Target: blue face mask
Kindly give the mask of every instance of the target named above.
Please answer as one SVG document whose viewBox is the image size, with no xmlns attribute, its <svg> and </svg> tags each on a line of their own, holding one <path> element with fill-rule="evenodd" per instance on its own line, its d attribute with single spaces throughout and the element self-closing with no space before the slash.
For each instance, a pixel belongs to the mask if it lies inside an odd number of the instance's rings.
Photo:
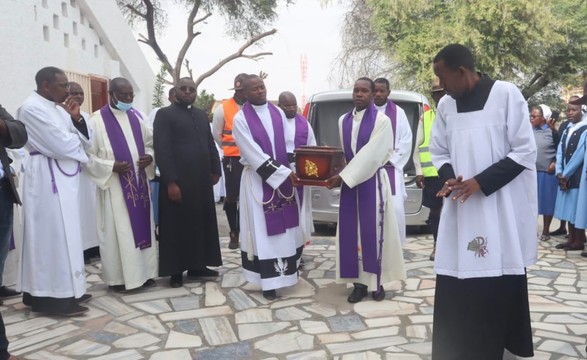
<svg viewBox="0 0 587 360">
<path fill-rule="evenodd" d="M 115 107 L 119 110 L 125 112 L 126 112 L 132 108 L 133 104 L 132 102 L 130 103 L 125 103 L 118 100 L 114 94 L 114 98 L 116 101 Z"/>
</svg>

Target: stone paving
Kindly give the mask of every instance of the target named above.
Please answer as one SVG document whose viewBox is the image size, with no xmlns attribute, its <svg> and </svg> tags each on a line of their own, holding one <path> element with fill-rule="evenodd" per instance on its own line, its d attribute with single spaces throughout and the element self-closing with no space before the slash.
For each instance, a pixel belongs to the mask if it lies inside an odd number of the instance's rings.
<svg viewBox="0 0 587 360">
<path fill-rule="evenodd" d="M 184 280 L 184 287 L 173 289 L 168 287 L 168 278 L 158 279 L 156 287 L 132 294 L 120 294 L 109 291 L 102 281 L 99 261 L 86 267 L 89 292 L 95 297 L 87 304 L 92 311 L 80 318 L 54 318 L 35 315 L 17 299 L 7 300 L 0 309 L 4 319 L 12 353 L 26 359 L 52 360 L 73 359 L 114 360 L 262 359 L 311 360 L 328 359 L 351 360 L 358 359 L 411 360 L 430 359 L 435 280 L 432 264 L 428 259 L 432 244 L 430 235 L 410 236 L 404 249 L 409 278 L 404 282 L 386 283 L 387 297 L 380 303 L 369 299 L 352 306 L 345 301 L 350 291 L 346 286 L 334 282 L 335 254 L 333 237 L 317 237 L 304 251 L 305 264 L 298 285 L 292 288 L 278 290 L 278 300 L 266 301 L 259 290 L 242 280 L 239 252 L 226 249 L 227 239 L 222 239 L 224 265 L 218 269 L 221 275 L 211 282 Z M 578 252 L 564 252 L 553 248 L 555 241 L 540 244 L 538 264 L 529 269 L 529 288 L 536 355 L 534 359 L 579 359 L 584 357 L 587 334 L 587 260 L 580 257 Z M 506 359 L 516 359 L 511 354 Z"/>
</svg>

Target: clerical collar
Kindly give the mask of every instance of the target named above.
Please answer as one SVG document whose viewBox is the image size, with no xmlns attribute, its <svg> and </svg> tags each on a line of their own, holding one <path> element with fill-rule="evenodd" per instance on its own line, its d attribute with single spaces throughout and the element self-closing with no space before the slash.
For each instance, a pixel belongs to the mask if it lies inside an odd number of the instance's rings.
<svg viewBox="0 0 587 360">
<path fill-rule="evenodd" d="M 495 81 L 485 74 L 478 73 L 480 77 L 479 81 L 477 83 L 470 92 L 455 100 L 456 102 L 457 112 L 460 113 L 470 112 L 483 110 Z"/>
<path fill-rule="evenodd" d="M 193 105 L 191 104 L 187 104 L 187 105 L 176 102 L 174 104 L 183 109 L 191 109 Z"/>
<path fill-rule="evenodd" d="M 357 110 L 356 106 L 353 110 L 353 115 L 363 114 L 366 110 L 368 108 L 365 108 L 361 110 Z"/>
</svg>

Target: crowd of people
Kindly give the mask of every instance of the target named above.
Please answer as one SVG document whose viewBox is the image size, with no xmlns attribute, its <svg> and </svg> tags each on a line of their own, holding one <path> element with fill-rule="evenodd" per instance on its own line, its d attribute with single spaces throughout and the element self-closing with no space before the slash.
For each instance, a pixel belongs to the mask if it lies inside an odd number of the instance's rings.
<svg viewBox="0 0 587 360">
<path fill-rule="evenodd" d="M 554 235 L 565 236 L 567 240 L 554 246 L 565 251 L 581 251 L 581 256 L 587 257 L 587 251 L 585 247 L 587 220 L 586 198 L 587 194 L 587 169 L 585 165 L 585 151 L 587 131 L 587 112 L 586 97 L 572 96 L 568 101 L 566 112 L 566 120 L 557 127 L 552 110 L 546 105 L 531 107 L 530 120 L 533 127 L 537 149 L 538 200 L 539 214 L 543 216 L 543 229 L 539 239 L 546 242 Z M 553 218 L 559 219 L 561 224 L 559 228 L 550 233 L 550 226 Z M 587 94 L 587 82 L 583 91 Z"/>
<path fill-rule="evenodd" d="M 84 251 L 99 245 L 103 280 L 113 292 L 131 292 L 154 286 L 157 277 L 169 277 L 169 287 L 181 287 L 186 277 L 205 280 L 216 277 L 222 264 L 213 188 L 223 176 L 225 187 L 224 209 L 230 228 L 228 249 L 240 249 L 244 280 L 259 286 L 265 299 L 276 300 L 279 289 L 297 284 L 302 252 L 313 231 L 309 190 L 296 174 L 294 148 L 316 145 L 313 129 L 297 110 L 296 96 L 286 91 L 280 94 L 277 106 L 269 101 L 263 77 L 239 73 L 234 80 L 234 95 L 215 110 L 211 125 L 206 111 L 194 107 L 197 87 L 191 78 L 181 78 L 169 92 L 170 106 L 156 109 L 147 117 L 133 107 L 134 90 L 128 79 L 116 78 L 109 83 L 109 103 L 91 115 L 79 110 L 84 101 L 83 87 L 69 81 L 63 70 L 49 66 L 36 72 L 36 88 L 16 112 L 16 121 L 0 106 L 0 202 L 3 207 L 0 246 L 0 276 L 10 243 L 13 203 L 22 204 L 5 148 L 24 147 L 22 180 L 23 233 L 16 291 L 0 285 L 0 298 L 21 295 L 31 311 L 56 316 L 83 316 L 92 297 L 86 290 Z M 556 247 L 567 250 L 583 250 L 587 220 L 587 184 L 585 96 L 570 98 L 566 121 L 557 130 L 545 105 L 530 108 L 515 85 L 477 73 L 471 51 L 454 43 L 443 48 L 432 61 L 438 79 L 431 89 L 436 108 L 424 113 L 414 154 L 418 185 L 424 189 L 424 205 L 428 206 L 435 244 L 431 257 L 437 274 L 432 359 L 501 359 L 505 348 L 520 356 L 533 356 L 527 286 L 526 267 L 537 261 L 536 214 L 544 215 L 544 230 L 539 238 L 547 242 L 552 216 L 568 222 L 568 240 Z M 383 284 L 406 278 L 402 248 L 405 237 L 403 169 L 412 152 L 412 135 L 405 112 L 389 99 L 389 80 L 362 77 L 355 81 L 352 94 L 355 108 L 338 119 L 339 134 L 347 167 L 324 182 L 328 188 L 342 188 L 337 236 L 337 282 L 354 284 L 347 302 L 357 303 L 370 294 L 376 302 L 385 299 Z M 0 332 L 0 348 L 8 359 L 6 335 Z M 564 223 L 555 233 L 566 232 Z"/>
</svg>

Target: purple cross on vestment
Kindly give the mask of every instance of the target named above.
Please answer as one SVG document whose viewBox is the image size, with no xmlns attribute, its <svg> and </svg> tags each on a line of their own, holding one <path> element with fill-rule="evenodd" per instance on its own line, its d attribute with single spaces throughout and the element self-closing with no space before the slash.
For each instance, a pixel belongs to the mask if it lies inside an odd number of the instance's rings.
<svg viewBox="0 0 587 360">
<path fill-rule="evenodd" d="M 277 189 L 273 189 L 266 181 L 262 180 L 263 194 L 263 205 L 267 234 L 270 236 L 285 233 L 286 229 L 295 227 L 299 225 L 299 214 L 293 187 L 288 178 Z M 256 111 L 249 102 L 245 102 L 242 108 L 243 113 L 254 140 L 269 157 L 276 160 L 281 164 L 289 164 L 285 141 L 284 123 L 283 118 L 277 107 L 271 103 L 267 103 L 271 119 L 273 130 L 273 143 L 270 139 Z M 272 148 L 275 147 L 275 155 Z"/>
<path fill-rule="evenodd" d="M 138 174 L 135 171 L 135 162 L 133 158 L 123 131 L 119 123 L 108 104 L 100 110 L 111 146 L 114 155 L 115 161 L 124 161 L 131 164 L 130 170 L 124 174 L 119 174 L 120 182 L 129 216 L 135 244 L 137 248 L 143 249 L 151 247 L 151 238 L 150 203 L 148 182 L 145 170 L 143 168 L 139 169 Z M 140 121 L 137 116 L 135 111 L 132 109 L 126 112 L 137 148 L 139 156 L 145 155 L 145 147 L 141 129 Z"/>
<path fill-rule="evenodd" d="M 370 273 L 380 274 L 380 266 L 378 266 L 377 245 L 376 182 L 376 173 L 371 178 L 351 189 L 346 184 L 342 183 L 339 216 L 339 231 L 340 277 L 345 278 L 357 278 L 359 273 L 358 268 L 358 253 L 357 248 L 358 244 L 357 237 L 360 231 L 360 244 L 363 257 L 363 270 Z M 369 140 L 374 127 L 377 114 L 377 109 L 371 103 L 366 109 L 360 124 L 356 147 L 357 154 Z M 351 145 L 353 122 L 353 111 L 347 113 L 342 122 L 342 138 L 343 148 L 347 162 L 350 163 L 354 156 Z"/>
</svg>

